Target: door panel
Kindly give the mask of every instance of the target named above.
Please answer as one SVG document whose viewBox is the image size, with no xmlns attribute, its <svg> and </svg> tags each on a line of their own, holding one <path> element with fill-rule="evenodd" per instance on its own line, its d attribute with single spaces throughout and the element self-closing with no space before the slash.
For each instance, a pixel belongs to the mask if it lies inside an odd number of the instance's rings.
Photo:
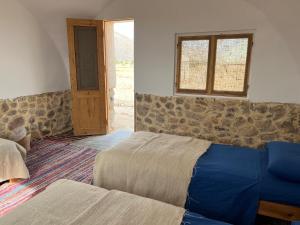
<svg viewBox="0 0 300 225">
<path fill-rule="evenodd" d="M 98 69 L 98 65 L 97 60 L 98 62 L 97 39 L 97 27 L 74 26 L 74 35 L 76 67 L 77 90 L 99 90 Z"/>
<path fill-rule="evenodd" d="M 107 131 L 108 124 L 107 115 L 107 108 L 106 79 L 104 59 L 104 21 L 91 20 L 67 19 L 70 68 L 71 89 L 72 95 L 72 119 L 75 135 L 105 134 Z"/>
</svg>

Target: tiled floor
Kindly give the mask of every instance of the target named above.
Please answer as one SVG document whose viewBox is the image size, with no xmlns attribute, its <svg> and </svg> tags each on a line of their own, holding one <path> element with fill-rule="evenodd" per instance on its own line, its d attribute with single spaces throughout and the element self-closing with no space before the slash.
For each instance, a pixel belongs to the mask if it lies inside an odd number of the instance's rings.
<svg viewBox="0 0 300 225">
<path fill-rule="evenodd" d="M 81 139 L 82 140 L 77 140 L 72 143 L 72 145 L 82 146 L 91 148 L 99 150 L 99 151 L 107 149 L 113 146 L 118 143 L 127 138 L 131 135 L 133 131 L 129 130 L 120 130 L 113 132 L 113 133 L 101 136 L 92 136 Z"/>
</svg>

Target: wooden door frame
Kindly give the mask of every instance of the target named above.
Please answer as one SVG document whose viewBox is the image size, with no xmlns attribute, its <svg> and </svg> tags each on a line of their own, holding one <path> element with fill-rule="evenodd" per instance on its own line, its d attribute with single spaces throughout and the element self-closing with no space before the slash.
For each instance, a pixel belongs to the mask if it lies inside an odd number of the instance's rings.
<svg viewBox="0 0 300 225">
<path fill-rule="evenodd" d="M 105 50 L 105 34 L 104 21 L 102 20 L 80 19 L 76 19 L 68 18 L 66 19 L 67 25 L 68 40 L 69 52 L 70 78 L 71 85 L 71 89 L 72 101 L 76 97 L 86 97 L 101 90 L 104 90 L 103 102 L 105 103 L 105 119 L 105 133 L 109 132 L 108 131 L 108 102 L 107 95 L 108 97 L 107 88 L 107 80 Z M 97 35 L 98 69 L 98 74 L 99 90 L 93 91 L 95 90 L 78 90 L 77 83 L 76 58 L 75 46 L 74 39 L 74 26 L 82 26 L 97 27 Z M 80 128 L 74 127 L 74 131 L 75 135 L 83 135 L 76 131 Z M 88 134 L 100 134 L 95 130 L 91 130 Z M 73 121 L 77 119 L 72 111 L 72 116 L 73 126 L 75 126 Z"/>
</svg>

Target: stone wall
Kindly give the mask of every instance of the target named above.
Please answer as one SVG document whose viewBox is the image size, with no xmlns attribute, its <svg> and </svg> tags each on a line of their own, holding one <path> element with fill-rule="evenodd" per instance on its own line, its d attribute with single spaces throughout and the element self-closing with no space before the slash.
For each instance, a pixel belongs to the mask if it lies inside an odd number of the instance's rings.
<svg viewBox="0 0 300 225">
<path fill-rule="evenodd" d="M 0 99 L 0 137 L 11 139 L 14 131 L 19 128 L 26 126 L 27 131 L 32 133 L 34 137 L 47 136 L 55 135 L 66 132 L 72 129 L 71 120 L 71 95 L 69 91 L 63 91 L 61 92 L 56 92 L 30 96 L 21 97 L 14 99 Z"/>
<path fill-rule="evenodd" d="M 205 98 L 186 96 L 181 96 L 163 97 L 144 94 L 136 94 L 136 112 L 135 121 L 136 131 L 145 131 L 160 132 L 197 137 L 210 140 L 215 143 L 233 144 L 239 146 L 260 147 L 267 142 L 273 140 L 278 140 L 294 142 L 300 142 L 300 105 L 294 104 L 268 103 L 252 103 L 248 101 L 225 99 Z"/>
</svg>

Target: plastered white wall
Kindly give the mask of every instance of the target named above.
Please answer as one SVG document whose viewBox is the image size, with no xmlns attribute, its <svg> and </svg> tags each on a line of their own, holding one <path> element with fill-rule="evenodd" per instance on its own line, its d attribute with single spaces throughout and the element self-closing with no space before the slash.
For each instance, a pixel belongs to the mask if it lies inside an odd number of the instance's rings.
<svg viewBox="0 0 300 225">
<path fill-rule="evenodd" d="M 112 19 L 133 18 L 135 22 L 135 91 L 160 95 L 173 95 L 175 40 L 175 33 L 185 33 L 242 30 L 255 30 L 255 39 L 252 57 L 248 98 L 252 101 L 263 102 L 267 101 L 278 102 L 300 103 L 300 44 L 291 48 L 292 38 L 300 34 L 300 29 L 296 26 L 292 29 L 284 29 L 290 24 L 283 22 L 294 20 L 296 14 L 291 12 L 291 8 L 286 7 L 290 1 L 293 5 L 288 6 L 294 8 L 300 3 L 293 0 L 281 1 L 280 5 L 277 0 L 274 6 L 270 0 L 264 1 L 265 5 L 261 1 L 251 0 L 191 0 L 187 1 L 177 0 L 115 0 L 99 13 L 98 18 L 105 19 Z M 284 10 L 280 12 L 281 4 L 286 4 Z M 299 13 L 296 17 L 300 19 Z M 274 15 L 279 17 L 273 18 Z"/>
<path fill-rule="evenodd" d="M 62 59 L 55 46 L 47 34 L 39 25 L 35 19 L 24 7 L 14 0 L 0 0 L 0 98 L 11 98 L 28 95 L 36 94 L 53 91 L 64 90 L 69 88 L 68 75 Z"/>
</svg>

